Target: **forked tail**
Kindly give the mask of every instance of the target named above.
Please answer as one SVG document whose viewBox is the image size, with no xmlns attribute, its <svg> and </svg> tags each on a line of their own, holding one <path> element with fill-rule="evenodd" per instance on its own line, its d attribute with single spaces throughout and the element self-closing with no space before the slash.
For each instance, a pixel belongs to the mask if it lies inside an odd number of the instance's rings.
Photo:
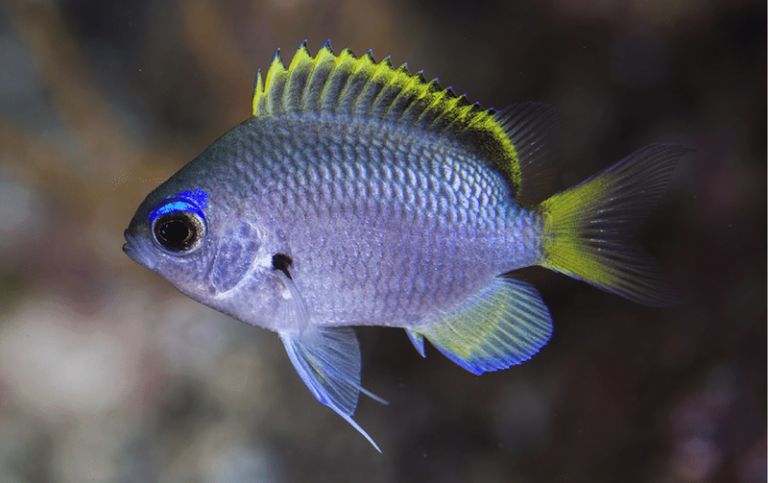
<svg viewBox="0 0 768 483">
<path fill-rule="evenodd" d="M 549 198 L 540 205 L 544 223 L 542 246 L 544 254 L 543 266 L 581 280 L 644 305 L 660 306 L 676 303 L 675 296 L 667 284 L 662 269 L 631 239 L 634 233 L 664 192 L 678 160 L 690 150 L 681 146 L 656 144 L 642 148 L 609 168 L 576 186 Z"/>
</svg>

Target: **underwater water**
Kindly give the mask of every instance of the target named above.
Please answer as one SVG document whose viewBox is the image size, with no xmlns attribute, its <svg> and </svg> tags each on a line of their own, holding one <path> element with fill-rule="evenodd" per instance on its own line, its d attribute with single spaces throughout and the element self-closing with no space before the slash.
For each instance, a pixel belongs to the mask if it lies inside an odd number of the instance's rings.
<svg viewBox="0 0 768 483">
<path fill-rule="evenodd" d="M 491 2 L 274 0 L 258 2 L 32 2 L 9 0 L 0 7 L 0 482 L 302 482 L 306 481 L 433 482 L 629 481 L 633 482 L 766 482 L 766 5 L 755 1 L 597 1 Z M 371 48 L 376 61 L 388 56 L 491 108 L 533 100 L 551 103 L 563 116 L 565 139 L 556 182 L 558 189 L 569 187 L 648 143 L 673 142 L 696 149 L 681 161 L 666 194 L 637 237 L 663 266 L 682 303 L 669 308 L 646 308 L 544 269 L 526 269 L 522 275 L 540 291 L 554 318 L 554 337 L 533 360 L 480 378 L 463 370 L 428 345 L 423 360 L 400 329 L 359 328 L 363 387 L 391 402 L 387 407 L 363 396 L 354 418 L 382 447 L 379 455 L 353 428 L 314 399 L 295 372 L 277 336 L 222 315 L 180 294 L 166 281 L 130 260 L 122 251 L 123 231 L 142 198 L 227 130 L 250 116 L 253 81 L 279 47 L 286 61 L 305 38 L 313 55 L 328 38 L 338 52 L 347 45 L 358 55 Z"/>
</svg>

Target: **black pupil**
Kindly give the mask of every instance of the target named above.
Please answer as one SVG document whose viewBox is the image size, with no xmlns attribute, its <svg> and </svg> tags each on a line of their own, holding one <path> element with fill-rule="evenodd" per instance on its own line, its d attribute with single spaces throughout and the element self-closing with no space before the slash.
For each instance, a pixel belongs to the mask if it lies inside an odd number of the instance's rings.
<svg viewBox="0 0 768 483">
<path fill-rule="evenodd" d="M 166 219 L 160 219 L 155 227 L 155 233 L 157 241 L 164 247 L 169 250 L 179 252 L 191 249 L 195 243 L 198 235 L 196 225 L 184 214 L 174 214 Z"/>
<path fill-rule="evenodd" d="M 160 236 L 166 241 L 173 243 L 182 243 L 188 240 L 191 232 L 190 228 L 185 221 L 179 220 L 172 220 L 163 224 L 160 229 Z"/>
</svg>

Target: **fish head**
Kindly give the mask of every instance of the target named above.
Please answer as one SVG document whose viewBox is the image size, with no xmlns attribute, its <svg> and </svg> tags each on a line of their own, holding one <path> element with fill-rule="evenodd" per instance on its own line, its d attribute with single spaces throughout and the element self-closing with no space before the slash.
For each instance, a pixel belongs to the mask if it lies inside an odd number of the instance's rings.
<svg viewBox="0 0 768 483">
<path fill-rule="evenodd" d="M 285 299 L 285 286 L 274 265 L 275 254 L 284 254 L 275 230 L 269 228 L 267 220 L 246 212 L 245 204 L 237 201 L 242 198 L 208 180 L 201 182 L 189 182 L 178 174 L 149 194 L 137 210 L 125 234 L 126 242 L 122 249 L 131 259 L 160 275 L 189 297 L 253 325 L 267 327 L 272 324 L 281 301 Z"/>
</svg>

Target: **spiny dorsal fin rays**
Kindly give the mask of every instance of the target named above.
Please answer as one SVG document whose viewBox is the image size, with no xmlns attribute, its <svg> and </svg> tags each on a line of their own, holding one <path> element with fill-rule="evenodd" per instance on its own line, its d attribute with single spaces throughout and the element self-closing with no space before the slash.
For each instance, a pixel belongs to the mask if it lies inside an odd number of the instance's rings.
<svg viewBox="0 0 768 483">
<path fill-rule="evenodd" d="M 361 98 L 360 94 L 365 84 L 370 80 L 372 71 L 375 67 L 375 63 L 370 50 L 364 53 L 351 67 L 345 84 L 339 94 L 339 102 L 338 111 L 353 114 L 358 114 L 354 111 L 361 111 L 365 112 L 366 102 L 367 99 Z M 347 49 L 344 50 L 354 58 L 354 55 Z"/>
<path fill-rule="evenodd" d="M 344 49 L 337 57 L 333 57 L 334 65 L 331 69 L 325 86 L 322 91 L 319 108 L 320 111 L 334 111 L 339 100 L 342 89 L 344 88 L 357 59 L 349 49 Z M 325 49 L 320 49 L 328 51 L 333 56 L 330 44 L 326 43 Z"/>
<path fill-rule="evenodd" d="M 305 93 L 306 87 L 310 85 L 309 79 L 313 71 L 313 60 L 304 42 L 300 47 L 297 51 L 288 69 L 288 76 L 283 97 L 283 108 L 286 112 L 290 112 L 294 110 L 300 110 L 301 106 L 306 102 L 305 97 Z M 290 100 L 296 100 L 292 103 Z"/>
<path fill-rule="evenodd" d="M 252 112 L 254 116 L 258 117 L 267 114 L 261 111 L 260 106 L 264 103 L 260 102 L 260 97 L 257 93 L 263 92 L 264 89 L 261 71 L 260 69 L 257 73 L 256 79 L 254 85 L 254 94 L 252 104 Z"/>
<path fill-rule="evenodd" d="M 519 191 L 522 179 L 519 157 L 502 124 L 493 112 L 467 100 L 466 96 L 458 96 L 450 89 L 443 89 L 436 80 L 426 81 L 421 71 L 413 75 L 405 64 L 395 70 L 389 57 L 377 64 L 369 50 L 359 58 L 346 48 L 338 55 L 334 54 L 328 41 L 313 59 L 303 41 L 287 70 L 277 51 L 263 82 L 261 73 L 257 76 L 253 102 L 253 115 L 258 117 L 288 115 L 301 112 L 340 114 L 363 118 L 372 117 L 397 125 L 404 125 L 473 146 L 503 174 L 510 183 L 514 194 Z"/>
<path fill-rule="evenodd" d="M 407 64 L 402 64 L 397 70 L 397 74 L 385 87 L 382 92 L 393 99 L 389 103 L 381 102 L 384 111 L 380 116 L 387 119 L 393 117 L 392 112 L 402 112 L 413 99 L 406 95 L 415 84 L 424 80 L 420 71 L 416 76 L 411 74 Z"/>
<path fill-rule="evenodd" d="M 335 57 L 330 49 L 321 49 L 318 53 L 315 60 L 315 66 L 311 73 L 309 78 L 302 109 L 309 111 L 318 109 L 319 104 L 323 97 L 323 92 L 329 77 L 335 66 Z"/>
<path fill-rule="evenodd" d="M 370 50 L 366 52 L 366 57 L 369 57 L 374 66 L 370 71 L 369 79 L 363 87 L 361 91 L 360 97 L 372 99 L 370 103 L 367 107 L 365 103 L 358 103 L 355 114 L 360 115 L 367 115 L 376 116 L 375 110 L 387 104 L 386 99 L 380 96 L 386 86 L 391 72 L 395 71 L 389 57 L 384 58 L 379 64 L 375 64 Z"/>
</svg>

